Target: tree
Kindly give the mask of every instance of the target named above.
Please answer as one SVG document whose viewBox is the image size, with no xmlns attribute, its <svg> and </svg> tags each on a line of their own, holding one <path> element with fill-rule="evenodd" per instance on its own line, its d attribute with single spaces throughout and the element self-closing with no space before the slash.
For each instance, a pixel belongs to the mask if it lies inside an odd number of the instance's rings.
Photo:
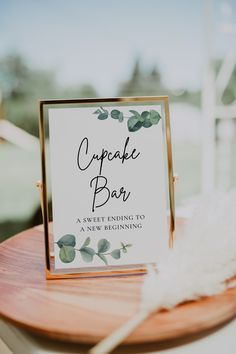
<svg viewBox="0 0 236 354">
<path fill-rule="evenodd" d="M 13 55 L 9 55 L 0 60 L 0 88 L 3 92 L 5 107 L 5 114 L 7 119 L 28 132 L 38 137 L 38 116 L 37 101 L 40 99 L 54 99 L 94 97 L 98 95 L 92 85 L 84 84 L 75 88 L 71 87 L 59 87 L 57 83 L 55 73 L 51 71 L 31 68 L 21 56 L 17 54 Z"/>
</svg>

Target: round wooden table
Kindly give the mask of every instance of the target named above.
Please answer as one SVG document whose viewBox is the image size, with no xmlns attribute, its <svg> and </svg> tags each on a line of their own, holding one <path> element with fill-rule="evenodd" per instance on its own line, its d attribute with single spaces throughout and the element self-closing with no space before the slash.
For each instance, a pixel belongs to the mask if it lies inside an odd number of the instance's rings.
<svg viewBox="0 0 236 354">
<path fill-rule="evenodd" d="M 35 333 L 60 340 L 81 343 L 95 343 L 105 337 L 136 313 L 139 305 L 140 291 L 143 280 L 143 275 L 98 278 L 51 280 L 45 280 L 43 230 L 41 225 L 16 235 L 0 245 L 0 315 L 14 324 Z M 161 311 L 151 316 L 126 339 L 125 344 L 156 342 L 192 336 L 208 331 L 233 318 L 236 313 L 236 288 L 232 288 L 223 294 L 198 301 L 186 303 L 170 311 Z"/>
</svg>

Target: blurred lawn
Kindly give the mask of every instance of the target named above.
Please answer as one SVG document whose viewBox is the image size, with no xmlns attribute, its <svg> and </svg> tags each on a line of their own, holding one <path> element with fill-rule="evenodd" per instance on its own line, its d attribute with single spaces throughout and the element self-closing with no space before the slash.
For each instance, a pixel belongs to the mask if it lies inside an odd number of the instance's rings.
<svg viewBox="0 0 236 354">
<path fill-rule="evenodd" d="M 0 146 L 0 166 L 1 170 L 0 179 L 0 194 L 1 198 L 0 211 L 0 222 L 1 222 L 9 218 L 22 219 L 30 215 L 37 206 L 38 202 L 38 196 L 36 187 L 36 182 L 40 177 L 40 162 L 39 151 L 33 152 L 23 150 L 13 145 L 6 143 L 2 143 Z"/>
<path fill-rule="evenodd" d="M 0 241 L 32 225 L 30 221 L 39 207 L 39 197 L 35 182 L 41 177 L 40 166 L 40 154 L 38 150 L 33 152 L 23 150 L 13 145 L 6 143 L 0 143 L 0 166 L 1 170 L 0 177 Z M 179 174 L 180 178 L 177 185 L 176 194 L 176 200 L 177 204 L 187 197 L 200 193 L 200 180 L 201 174 L 200 163 L 201 153 L 200 146 L 192 144 L 182 144 L 178 143 L 173 145 L 174 165 L 174 171 Z"/>
<path fill-rule="evenodd" d="M 0 144 L 0 241 L 15 233 L 20 231 L 28 226 L 29 222 L 39 205 L 39 199 L 38 192 L 36 188 L 36 182 L 40 177 L 40 158 L 39 151 L 26 151 L 6 142 Z"/>
<path fill-rule="evenodd" d="M 188 198 L 201 193 L 201 147 L 199 144 L 181 143 L 173 143 L 173 155 L 174 173 L 178 174 L 179 179 L 176 185 L 176 205 L 178 206 L 183 201 Z"/>
</svg>

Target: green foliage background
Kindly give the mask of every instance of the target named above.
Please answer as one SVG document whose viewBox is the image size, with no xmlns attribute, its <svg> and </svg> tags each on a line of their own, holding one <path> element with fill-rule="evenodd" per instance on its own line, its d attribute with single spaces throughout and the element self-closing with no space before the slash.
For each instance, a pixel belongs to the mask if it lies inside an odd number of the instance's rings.
<svg viewBox="0 0 236 354">
<path fill-rule="evenodd" d="M 38 137 L 38 122 L 37 101 L 41 99 L 75 98 L 94 97 L 98 96 L 96 91 L 90 84 L 83 84 L 77 87 L 70 87 L 62 88 L 57 82 L 56 76 L 53 71 L 36 69 L 31 67 L 21 55 L 10 55 L 0 60 L 0 94 L 1 92 L 4 100 L 4 114 L 7 119 L 28 132 Z"/>
</svg>

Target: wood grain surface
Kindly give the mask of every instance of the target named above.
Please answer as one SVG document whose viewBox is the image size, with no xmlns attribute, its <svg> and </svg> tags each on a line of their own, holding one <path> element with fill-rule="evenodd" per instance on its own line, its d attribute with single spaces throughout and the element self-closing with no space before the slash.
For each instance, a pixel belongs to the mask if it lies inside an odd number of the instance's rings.
<svg viewBox="0 0 236 354">
<path fill-rule="evenodd" d="M 0 246 L 0 315 L 15 324 L 42 335 L 67 341 L 85 343 L 95 343 L 106 336 L 134 315 L 139 305 L 140 290 L 143 280 L 143 276 L 139 275 L 102 278 L 51 280 L 45 280 L 43 234 L 42 227 L 37 227 L 21 233 L 4 242 Z M 236 288 L 232 288 L 223 294 L 196 302 L 186 303 L 169 312 L 165 311 L 154 314 L 141 325 L 126 339 L 125 343 L 145 343 L 178 338 L 189 335 L 194 335 L 219 325 L 234 317 L 236 313 Z"/>
</svg>

